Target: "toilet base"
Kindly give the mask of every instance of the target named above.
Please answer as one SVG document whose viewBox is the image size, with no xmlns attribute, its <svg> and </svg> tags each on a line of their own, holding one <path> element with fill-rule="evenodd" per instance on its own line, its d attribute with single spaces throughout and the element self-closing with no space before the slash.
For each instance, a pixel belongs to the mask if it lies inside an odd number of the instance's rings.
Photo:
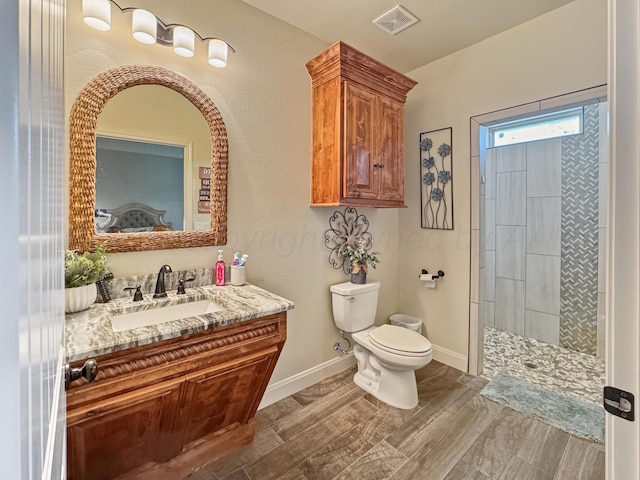
<svg viewBox="0 0 640 480">
<path fill-rule="evenodd" d="M 392 369 L 382 365 L 375 356 L 357 343 L 354 347 L 354 352 L 358 365 L 358 371 L 353 378 L 355 384 L 381 401 L 391 406 L 402 409 L 412 409 L 418 405 L 418 396 L 416 379 L 414 369 Z"/>
<path fill-rule="evenodd" d="M 381 401 L 393 407 L 401 409 L 412 409 L 418 405 L 417 385 L 414 371 L 402 372 L 403 380 L 396 377 L 397 383 L 402 383 L 402 388 L 394 391 L 388 388 L 380 388 L 380 382 L 373 382 L 358 372 L 354 375 L 354 383 Z"/>
</svg>

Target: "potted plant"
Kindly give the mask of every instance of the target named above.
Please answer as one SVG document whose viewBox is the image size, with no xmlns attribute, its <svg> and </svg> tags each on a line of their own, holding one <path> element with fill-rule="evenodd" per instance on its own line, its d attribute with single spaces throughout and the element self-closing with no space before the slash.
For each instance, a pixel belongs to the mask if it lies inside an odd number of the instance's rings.
<svg viewBox="0 0 640 480">
<path fill-rule="evenodd" d="M 106 247 L 101 245 L 93 252 L 87 252 L 80 254 L 75 251 L 69 250 L 65 251 L 65 313 L 77 312 L 89 308 L 95 301 L 97 297 L 97 290 L 95 282 L 102 278 L 109 270 L 106 255 Z"/>
<path fill-rule="evenodd" d="M 339 253 L 341 255 L 348 258 L 352 264 L 351 277 L 351 282 L 357 284 L 366 284 L 366 276 L 369 264 L 375 269 L 380 260 L 376 257 L 381 253 L 373 251 L 370 251 L 365 248 L 366 246 L 364 239 L 358 237 L 354 242 L 346 243 L 340 248 Z"/>
</svg>

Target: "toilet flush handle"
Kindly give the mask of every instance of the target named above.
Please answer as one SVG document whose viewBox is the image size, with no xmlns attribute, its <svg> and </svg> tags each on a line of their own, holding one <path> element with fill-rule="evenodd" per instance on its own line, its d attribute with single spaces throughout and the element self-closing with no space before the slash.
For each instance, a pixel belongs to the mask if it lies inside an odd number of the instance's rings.
<svg viewBox="0 0 640 480">
<path fill-rule="evenodd" d="M 354 302 L 356 301 L 356 297 L 352 296 L 346 299 L 350 302 Z"/>
</svg>

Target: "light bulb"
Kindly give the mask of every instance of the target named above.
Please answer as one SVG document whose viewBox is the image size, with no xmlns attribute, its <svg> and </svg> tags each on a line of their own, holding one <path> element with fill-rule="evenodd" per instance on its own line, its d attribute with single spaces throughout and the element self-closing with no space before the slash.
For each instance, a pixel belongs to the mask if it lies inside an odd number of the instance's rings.
<svg viewBox="0 0 640 480">
<path fill-rule="evenodd" d="M 83 19 L 85 24 L 99 31 L 108 31 L 111 27 L 111 5 L 109 0 L 83 0 L 82 3 Z"/>
<path fill-rule="evenodd" d="M 157 22 L 155 15 L 143 9 L 137 9 L 133 11 L 132 22 L 132 29 L 133 37 L 140 42 L 146 44 L 153 44 L 156 42 Z"/>
<path fill-rule="evenodd" d="M 195 36 L 193 31 L 186 27 L 182 26 L 178 26 L 173 29 L 173 48 L 175 53 L 184 57 L 191 57 L 194 55 L 195 41 Z"/>
<path fill-rule="evenodd" d="M 227 66 L 228 48 L 227 44 L 223 41 L 218 39 L 210 40 L 208 50 L 208 63 L 213 66 L 219 68 L 223 68 Z"/>
</svg>

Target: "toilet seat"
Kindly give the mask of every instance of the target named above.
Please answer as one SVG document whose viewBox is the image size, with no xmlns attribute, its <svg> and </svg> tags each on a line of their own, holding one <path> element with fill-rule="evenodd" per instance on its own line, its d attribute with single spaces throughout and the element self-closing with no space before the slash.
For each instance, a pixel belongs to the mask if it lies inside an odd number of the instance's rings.
<svg viewBox="0 0 640 480">
<path fill-rule="evenodd" d="M 432 346 L 430 341 L 418 333 L 402 327 L 386 324 L 369 331 L 369 340 L 377 347 L 385 351 L 399 355 L 415 357 L 419 357 L 423 356 L 431 351 Z"/>
</svg>

